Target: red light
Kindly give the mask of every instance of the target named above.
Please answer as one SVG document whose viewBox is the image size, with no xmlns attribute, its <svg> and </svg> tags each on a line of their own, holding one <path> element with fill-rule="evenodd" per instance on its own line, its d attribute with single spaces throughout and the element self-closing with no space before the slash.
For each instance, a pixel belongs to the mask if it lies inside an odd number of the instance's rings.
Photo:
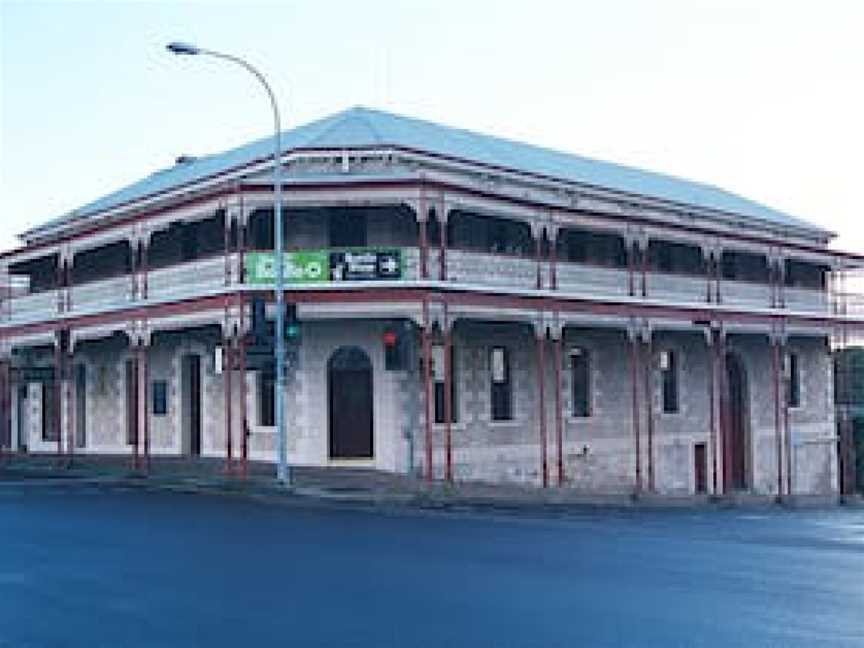
<svg viewBox="0 0 864 648">
<path fill-rule="evenodd" d="M 383 339 L 384 345 L 388 347 L 392 347 L 396 345 L 397 341 L 397 336 L 395 332 L 391 331 L 385 331 L 383 335 Z"/>
</svg>

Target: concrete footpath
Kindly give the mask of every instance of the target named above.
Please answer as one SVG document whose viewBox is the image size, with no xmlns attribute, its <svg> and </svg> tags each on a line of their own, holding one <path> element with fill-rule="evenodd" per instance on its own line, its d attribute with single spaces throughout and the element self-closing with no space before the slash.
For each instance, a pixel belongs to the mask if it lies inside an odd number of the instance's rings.
<svg viewBox="0 0 864 648">
<path fill-rule="evenodd" d="M 859 495 L 841 498 L 837 496 L 796 496 L 781 498 L 743 494 L 719 497 L 705 496 L 663 496 L 647 493 L 586 493 L 567 488 L 441 482 L 359 468 L 292 468 L 292 485 L 286 488 L 275 481 L 273 464 L 249 462 L 246 477 L 240 475 L 238 464 L 231 473 L 222 459 L 203 459 L 151 458 L 149 469 L 133 467 L 130 457 L 64 457 L 5 455 L 0 460 L 0 486 L 49 486 L 78 485 L 109 489 L 133 489 L 242 497 L 298 506 L 328 506 L 388 509 L 406 509 L 548 515 L 583 512 L 587 509 L 723 509 L 732 507 L 753 508 L 827 508 L 841 505 L 864 509 L 864 499 Z"/>
</svg>

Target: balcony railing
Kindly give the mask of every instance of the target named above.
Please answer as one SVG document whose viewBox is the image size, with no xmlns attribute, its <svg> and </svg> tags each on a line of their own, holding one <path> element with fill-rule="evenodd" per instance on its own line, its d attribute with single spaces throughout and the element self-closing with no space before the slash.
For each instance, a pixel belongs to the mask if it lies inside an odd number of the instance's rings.
<svg viewBox="0 0 864 648">
<path fill-rule="evenodd" d="M 49 290 L 21 296 L 11 299 L 7 310 L 8 322 L 15 325 L 44 321 L 55 318 L 58 312 L 58 290 Z"/>
<path fill-rule="evenodd" d="M 629 292 L 629 276 L 626 270 L 614 268 L 567 262 L 562 262 L 557 264 L 557 280 L 558 288 L 561 292 L 572 293 L 594 297 L 614 297 L 627 296 Z"/>
<path fill-rule="evenodd" d="M 171 300 L 188 298 L 215 291 L 219 291 L 225 287 L 225 271 L 226 263 L 224 254 L 208 258 L 187 262 L 178 265 L 152 270 L 147 274 L 148 294 L 148 299 L 157 300 Z"/>
<path fill-rule="evenodd" d="M 721 301 L 723 305 L 744 307 L 751 308 L 770 308 L 771 304 L 771 285 L 752 282 L 728 280 L 725 279 L 721 281 Z"/>
<path fill-rule="evenodd" d="M 147 301 L 173 301 L 238 289 L 240 276 L 239 257 L 236 253 L 228 256 L 220 255 L 151 270 L 147 274 Z M 446 252 L 447 285 L 486 286 L 497 289 L 536 289 L 538 266 L 534 258 L 455 249 Z M 589 299 L 616 299 L 629 296 L 631 277 L 627 269 L 560 261 L 556 264 L 557 292 Z M 69 295 L 69 311 L 62 314 L 73 316 L 123 308 L 134 303 L 132 277 L 125 275 L 71 286 L 62 293 Z M 23 285 L 16 292 L 7 289 L 0 305 L 0 320 L 4 324 L 19 325 L 55 319 L 59 313 L 57 289 L 23 295 Z M 706 304 L 709 288 L 713 291 L 716 285 L 706 277 L 668 274 L 649 271 L 646 275 L 647 299 L 683 304 Z M 355 253 L 357 266 L 349 272 L 347 260 L 339 259 L 337 266 L 345 262 L 343 281 L 370 279 L 374 281 L 415 281 L 421 278 L 419 249 L 415 247 L 398 247 L 401 277 L 389 280 L 384 272 L 363 276 L 363 253 L 382 253 L 392 265 L 394 247 L 344 250 Z M 771 308 L 772 287 L 767 284 L 722 279 L 720 285 L 722 306 L 766 309 Z M 835 305 L 826 291 L 786 287 L 783 291 L 785 309 L 794 312 L 829 313 Z M 332 253 L 340 250 L 317 249 L 292 252 L 298 260 L 316 260 L 327 275 L 307 279 L 301 274 L 290 279 L 287 285 L 336 286 L 339 280 L 331 276 Z M 272 267 L 256 281 L 250 274 L 247 266 L 245 289 L 272 288 Z M 434 246 L 429 248 L 427 260 L 429 279 L 439 278 L 440 251 Z M 545 261 L 540 264 L 541 285 L 551 293 L 551 263 Z M 864 304 L 854 300 L 848 310 L 849 315 L 864 316 Z M 642 272 L 636 271 L 632 278 L 638 296 L 641 292 Z M 247 259 L 257 253 L 248 252 Z M 229 280 L 226 286 L 226 266 Z"/>
<path fill-rule="evenodd" d="M 71 310 L 76 313 L 81 312 L 91 312 L 122 307 L 132 302 L 132 280 L 130 275 L 122 276 L 75 285 L 70 289 Z"/>
<path fill-rule="evenodd" d="M 446 252 L 447 282 L 503 287 L 532 289 L 536 287 L 537 263 L 534 259 L 453 249 Z"/>
</svg>

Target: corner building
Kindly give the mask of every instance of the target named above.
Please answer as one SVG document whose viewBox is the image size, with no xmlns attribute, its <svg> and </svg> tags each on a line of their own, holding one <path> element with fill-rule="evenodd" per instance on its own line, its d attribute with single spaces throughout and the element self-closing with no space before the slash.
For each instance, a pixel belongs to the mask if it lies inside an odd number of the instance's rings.
<svg viewBox="0 0 864 648">
<path fill-rule="evenodd" d="M 286 409 L 289 461 L 294 465 L 359 466 L 442 479 L 516 482 L 597 492 L 835 494 L 843 484 L 844 434 L 835 417 L 831 355 L 838 339 L 864 329 L 864 311 L 849 307 L 841 278 L 864 265 L 864 257 L 828 250 L 831 234 L 808 223 L 710 186 L 363 108 L 354 108 L 282 134 L 287 300 L 299 324 L 289 346 Z M 254 344 L 274 317 L 272 141 L 268 138 L 219 155 L 178 159 L 177 164 L 21 235 L 23 246 L 0 255 L 0 439 L 5 449 L 19 452 L 125 456 L 142 466 L 155 456 L 220 457 L 239 471 L 250 461 L 275 461 L 274 377 Z"/>
</svg>

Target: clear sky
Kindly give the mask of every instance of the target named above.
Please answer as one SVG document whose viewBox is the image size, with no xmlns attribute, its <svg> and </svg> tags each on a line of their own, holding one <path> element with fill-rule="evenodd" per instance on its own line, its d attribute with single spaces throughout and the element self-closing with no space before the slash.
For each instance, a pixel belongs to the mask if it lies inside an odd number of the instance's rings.
<svg viewBox="0 0 864 648">
<path fill-rule="evenodd" d="M 0 2 L 0 250 L 15 244 L 14 234 L 171 164 L 177 155 L 215 153 L 269 133 L 269 107 L 255 82 L 242 71 L 214 60 L 174 57 L 163 46 L 175 38 L 242 55 L 262 69 L 273 84 L 288 127 L 361 104 L 713 183 L 839 232 L 838 247 L 864 253 L 864 228 L 860 198 L 864 150 L 864 0 L 585 0 L 555 1 L 405 0 L 242 2 Z"/>
</svg>

